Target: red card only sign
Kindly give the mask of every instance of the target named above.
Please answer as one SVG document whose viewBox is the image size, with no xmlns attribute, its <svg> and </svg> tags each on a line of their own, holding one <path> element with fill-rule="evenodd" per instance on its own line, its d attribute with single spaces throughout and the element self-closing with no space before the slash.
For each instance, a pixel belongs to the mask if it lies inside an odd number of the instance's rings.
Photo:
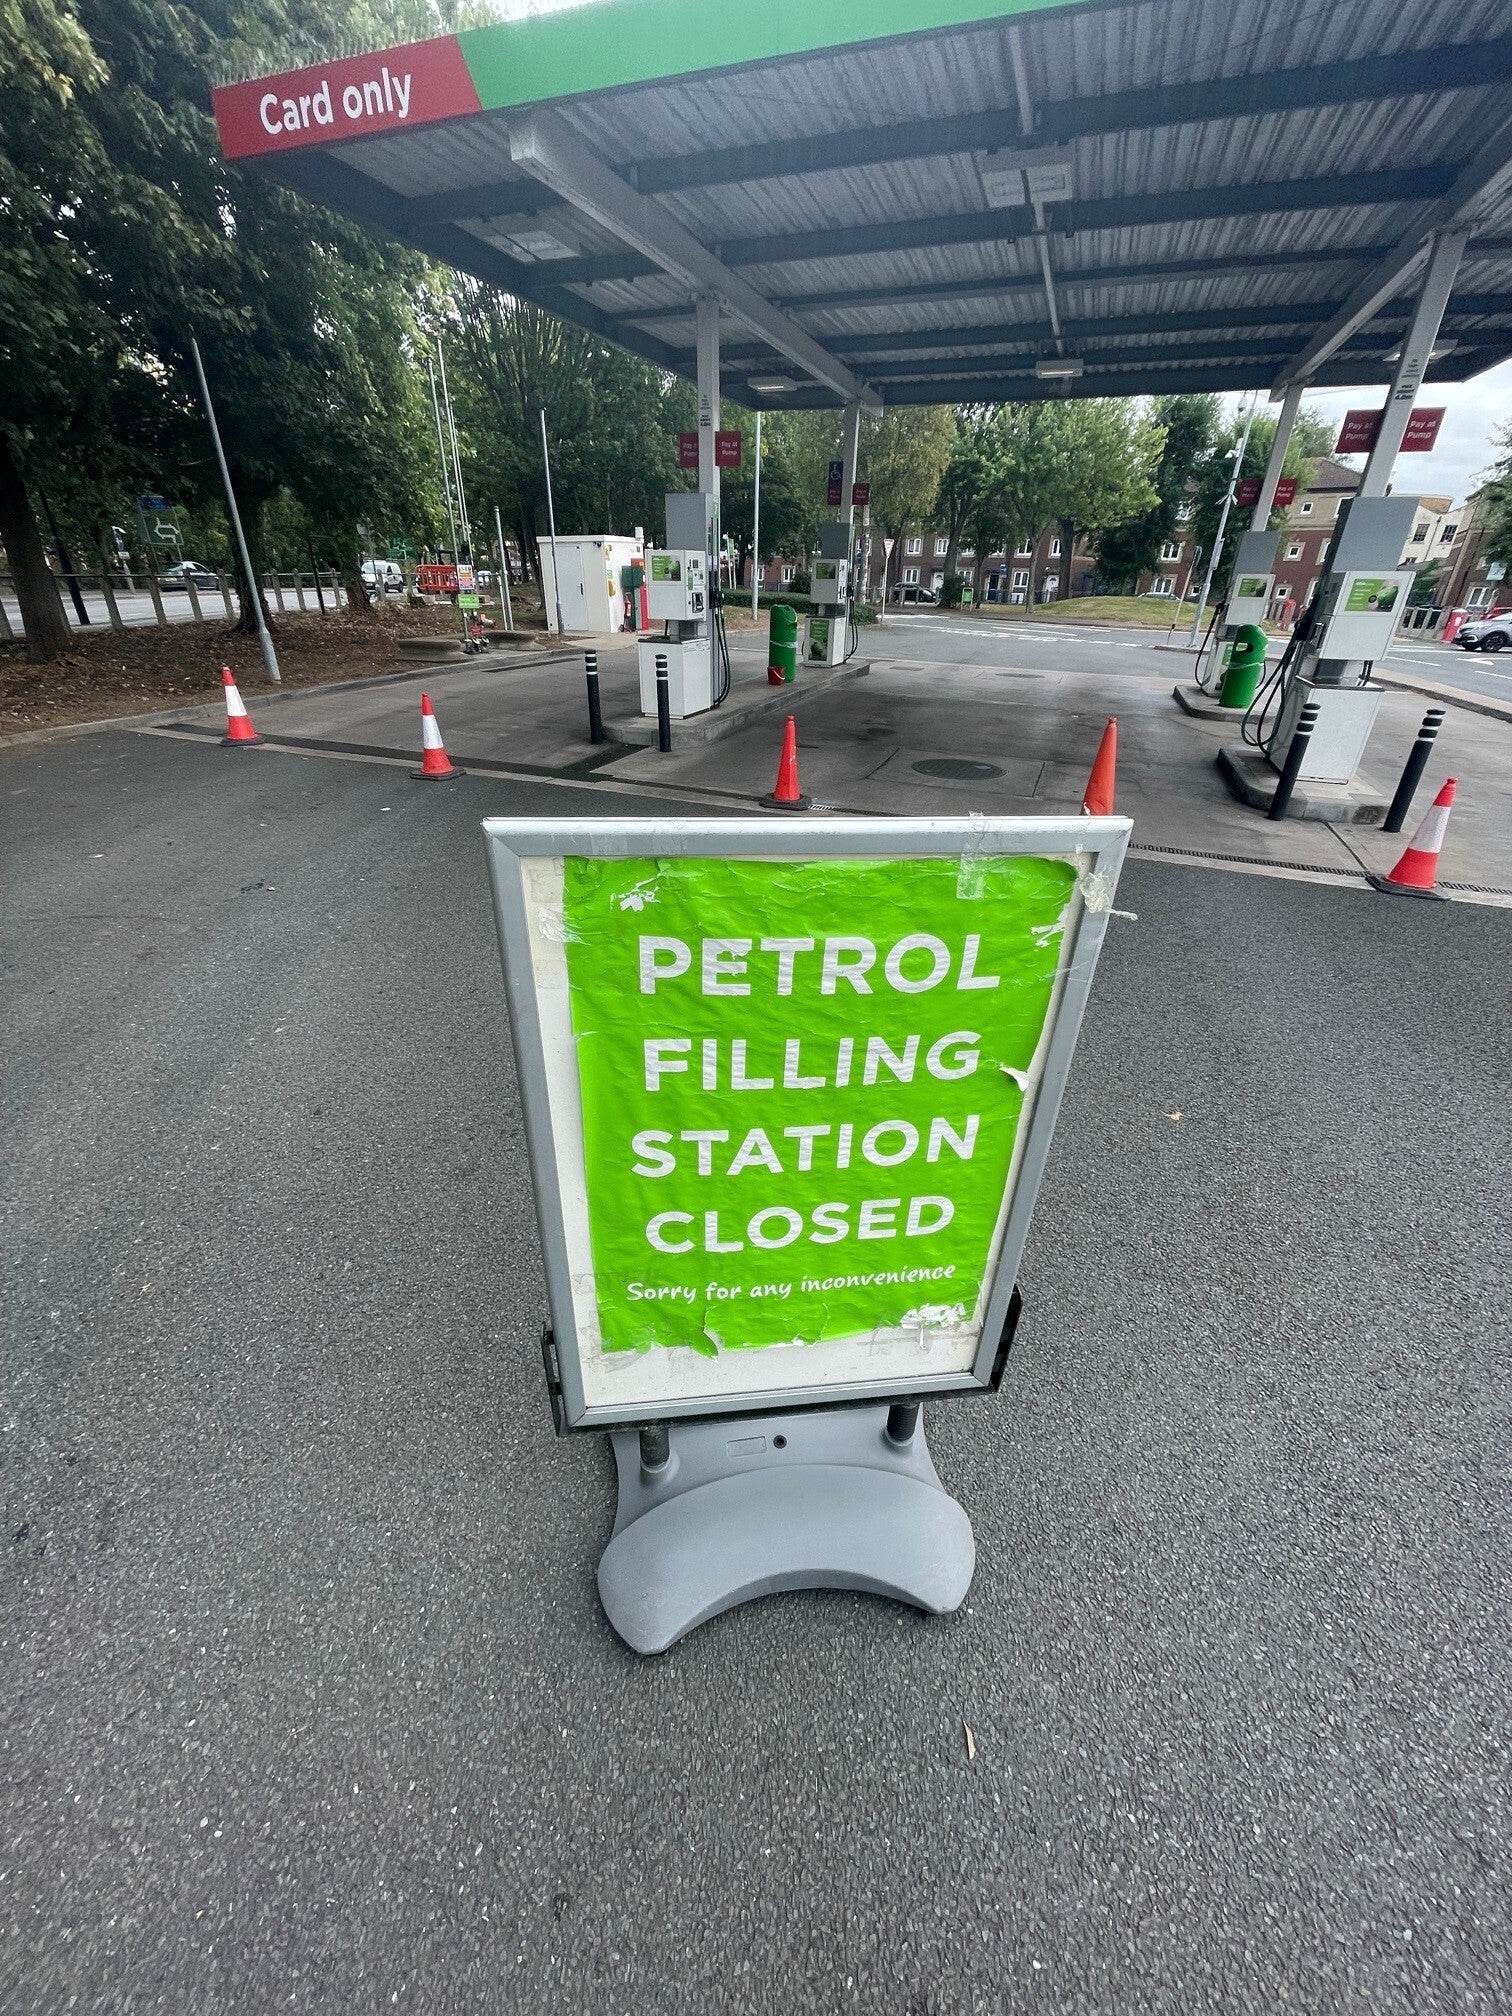
<svg viewBox="0 0 1512 2016">
<path fill-rule="evenodd" d="M 717 430 L 714 437 L 715 455 L 715 467 L 722 469 L 741 467 L 742 461 L 742 436 L 740 430 Z"/>
<path fill-rule="evenodd" d="M 1377 438 L 1384 410 L 1351 409 L 1345 415 L 1334 453 L 1369 453 Z M 1430 452 L 1435 446 L 1446 409 L 1416 409 L 1409 417 L 1400 446 L 1402 452 Z"/>
<path fill-rule="evenodd" d="M 230 161 L 296 148 L 325 145 L 479 112 L 481 102 L 457 38 L 451 35 L 213 89 L 212 98 L 223 155 Z"/>
</svg>

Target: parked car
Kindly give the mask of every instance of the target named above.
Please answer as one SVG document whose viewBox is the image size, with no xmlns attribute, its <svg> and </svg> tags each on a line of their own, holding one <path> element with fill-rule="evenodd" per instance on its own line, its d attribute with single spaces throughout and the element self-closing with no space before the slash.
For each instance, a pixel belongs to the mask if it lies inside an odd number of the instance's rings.
<svg viewBox="0 0 1512 2016">
<path fill-rule="evenodd" d="M 365 559 L 361 566 L 361 575 L 364 586 L 371 590 L 402 593 L 405 585 L 402 568 L 395 561 L 384 559 Z"/>
<path fill-rule="evenodd" d="M 1512 645 L 1512 611 L 1493 611 L 1489 616 L 1468 621 L 1461 626 L 1454 641 L 1466 650 L 1479 650 L 1495 653 Z"/>
<path fill-rule="evenodd" d="M 937 606 L 939 601 L 939 595 L 932 589 L 913 584 L 895 584 L 890 592 L 890 601 L 900 604 L 915 604 Z"/>
<path fill-rule="evenodd" d="M 219 577 L 200 563 L 190 560 L 183 560 L 157 574 L 157 582 L 160 590 L 181 590 L 187 592 L 187 587 L 191 580 L 196 591 L 213 591 L 219 588 Z"/>
</svg>

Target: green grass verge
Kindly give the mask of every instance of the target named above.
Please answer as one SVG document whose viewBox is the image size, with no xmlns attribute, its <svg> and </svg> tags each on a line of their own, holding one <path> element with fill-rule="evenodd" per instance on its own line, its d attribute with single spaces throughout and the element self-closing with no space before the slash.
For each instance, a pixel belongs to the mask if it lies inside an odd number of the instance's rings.
<svg viewBox="0 0 1512 2016">
<path fill-rule="evenodd" d="M 1195 604 L 1154 597 L 1112 595 L 1074 598 L 1027 606 L 988 604 L 970 609 L 944 612 L 954 616 L 975 617 L 985 621 L 1096 621 L 1125 624 L 1162 630 L 1184 625 L 1189 629 L 1195 612 Z"/>
</svg>

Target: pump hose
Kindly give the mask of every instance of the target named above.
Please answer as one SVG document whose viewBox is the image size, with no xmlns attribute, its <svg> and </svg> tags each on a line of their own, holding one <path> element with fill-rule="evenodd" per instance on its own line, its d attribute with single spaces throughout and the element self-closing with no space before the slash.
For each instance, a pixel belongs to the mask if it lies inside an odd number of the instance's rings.
<svg viewBox="0 0 1512 2016">
<path fill-rule="evenodd" d="M 1266 734 L 1266 721 L 1272 701 L 1278 701 L 1277 726 L 1279 722 L 1279 700 L 1284 696 L 1286 676 L 1302 641 L 1300 625 L 1293 633 L 1274 672 L 1266 676 L 1258 688 L 1241 724 L 1241 735 L 1244 742 L 1258 749 L 1269 749 L 1269 739 Z"/>
<path fill-rule="evenodd" d="M 1210 691 L 1209 677 L 1205 677 L 1202 669 L 1212 637 L 1222 611 L 1222 605 L 1215 605 L 1210 617 L 1207 630 L 1200 647 L 1194 677 L 1198 690 L 1202 692 Z"/>
<path fill-rule="evenodd" d="M 715 648 L 715 639 L 717 639 L 716 665 L 723 681 L 711 705 L 716 708 L 724 704 L 730 694 L 732 683 L 732 669 L 721 599 L 715 601 L 712 610 L 712 622 L 711 653 Z"/>
</svg>

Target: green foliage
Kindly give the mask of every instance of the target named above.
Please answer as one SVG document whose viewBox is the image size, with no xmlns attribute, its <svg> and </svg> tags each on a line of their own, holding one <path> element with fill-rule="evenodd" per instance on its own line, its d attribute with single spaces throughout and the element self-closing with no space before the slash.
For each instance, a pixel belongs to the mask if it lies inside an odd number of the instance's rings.
<svg viewBox="0 0 1512 2016">
<path fill-rule="evenodd" d="M 1233 468 L 1234 455 L 1243 436 L 1243 418 L 1238 414 L 1217 430 L 1196 471 L 1194 530 L 1201 557 L 1211 552 Z M 1335 437 L 1332 425 L 1316 412 L 1303 408 L 1298 415 L 1283 463 L 1282 474 L 1297 476 L 1303 487 L 1319 459 L 1328 452 Z M 1243 457 L 1240 476 L 1262 476 L 1268 460 L 1278 421 L 1272 415 L 1259 415 L 1254 422 Z M 1231 562 L 1240 535 L 1247 528 L 1249 512 L 1235 508 L 1229 513 L 1217 575 Z M 1279 525 L 1285 514 L 1273 512 L 1270 523 Z"/>
<path fill-rule="evenodd" d="M 1164 430 L 1131 400 L 1033 402 L 963 409 L 955 417 L 938 495 L 937 516 L 950 540 L 946 585 L 955 575 L 955 553 L 964 542 L 980 560 L 996 550 L 1010 551 L 1033 540 L 1047 523 L 1060 523 L 1071 536 L 1101 530 L 1151 506 L 1157 495 L 1152 479 L 1165 438 Z M 1069 588 L 1069 567 L 1063 569 L 1063 587 Z"/>
<path fill-rule="evenodd" d="M 778 423 L 793 416 L 773 414 L 762 418 L 760 510 L 760 559 L 765 562 L 780 553 L 798 552 L 807 543 L 815 515 L 802 493 L 803 469 L 794 453 L 791 432 Z M 744 446 L 741 467 L 721 473 L 721 520 L 723 532 L 734 540 L 741 570 L 752 548 L 755 462 L 755 418 L 726 404 L 721 415 L 723 428 L 740 427 Z"/>
<path fill-rule="evenodd" d="M 1490 528 L 1485 552 L 1488 560 L 1512 567 L 1512 422 L 1507 422 L 1494 437 L 1501 452 L 1481 493 L 1480 511 L 1483 521 Z"/>
<path fill-rule="evenodd" d="M 1218 429 L 1219 396 L 1211 394 L 1165 396 L 1154 402 L 1151 418 L 1165 433 L 1160 457 L 1151 478 L 1157 498 L 1148 508 L 1100 529 L 1097 544 L 1100 579 L 1132 593 L 1140 573 L 1154 569 L 1163 543 L 1177 537 L 1180 513 L 1196 473 Z"/>
<path fill-rule="evenodd" d="M 354 9 L 338 0 L 201 0 L 193 8 L 146 0 L 0 0 L 0 420 L 19 479 L 11 534 L 24 544 L 29 492 L 44 469 L 83 522 L 124 520 L 131 491 L 147 485 L 190 507 L 209 508 L 219 486 L 187 353 L 191 333 L 200 339 L 238 493 L 254 546 L 261 506 L 287 489 L 322 532 L 328 555 L 354 567 L 360 525 L 378 530 L 426 508 L 423 413 L 413 372 L 413 302 L 422 270 L 420 260 L 221 162 L 209 108 L 210 81 L 255 48 L 304 32 L 327 45 L 354 31 Z M 415 6 L 360 8 L 355 30 L 384 40 L 393 18 L 419 25 Z"/>
<path fill-rule="evenodd" d="M 598 337 L 459 275 L 449 300 L 440 305 L 435 320 L 446 339 L 449 382 L 465 444 L 469 504 L 480 534 L 497 504 L 505 520 L 519 526 L 528 544 L 547 529 L 546 483 L 540 415 L 545 409 L 557 530 L 562 534 L 626 530 L 638 523 L 659 536 L 665 493 L 685 482 L 676 465 L 676 430 L 691 421 L 691 395 L 663 374 Z"/>
</svg>

